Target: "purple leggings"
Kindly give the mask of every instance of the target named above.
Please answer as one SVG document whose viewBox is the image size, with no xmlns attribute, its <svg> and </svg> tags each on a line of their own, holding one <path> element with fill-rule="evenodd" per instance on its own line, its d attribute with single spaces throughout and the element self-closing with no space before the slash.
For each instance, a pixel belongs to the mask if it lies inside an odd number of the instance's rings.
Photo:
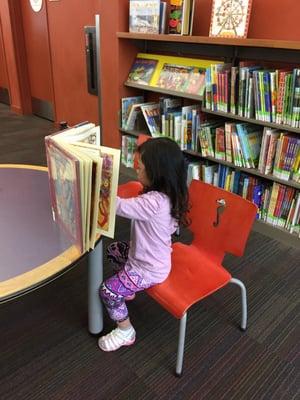
<svg viewBox="0 0 300 400">
<path fill-rule="evenodd" d="M 144 290 L 147 286 L 143 283 L 143 279 L 136 273 L 131 271 L 127 271 L 124 267 L 128 257 L 129 246 L 127 242 L 113 242 L 107 249 L 107 256 L 109 261 L 113 263 L 113 267 L 116 273 L 111 277 L 107 279 L 101 284 L 99 292 L 101 299 L 107 310 L 111 319 L 118 322 L 122 322 L 128 318 L 128 310 L 125 302 L 127 298 L 133 296 L 136 292 Z"/>
</svg>

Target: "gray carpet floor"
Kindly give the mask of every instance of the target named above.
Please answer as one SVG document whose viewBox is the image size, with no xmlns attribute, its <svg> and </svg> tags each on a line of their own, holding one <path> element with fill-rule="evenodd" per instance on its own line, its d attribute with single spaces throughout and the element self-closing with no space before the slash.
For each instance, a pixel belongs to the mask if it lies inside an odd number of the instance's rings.
<svg viewBox="0 0 300 400">
<path fill-rule="evenodd" d="M 87 332 L 87 261 L 82 261 L 67 273 L 46 286 L 8 303 L 0 304 L 0 400 L 85 400 L 114 399 L 121 400 L 158 399 L 167 400 L 184 399 L 207 400 L 285 400 L 300 399 L 299 379 L 299 283 L 300 249 L 282 244 L 261 234 L 252 232 L 243 258 L 226 257 L 224 264 L 233 275 L 243 281 L 248 289 L 249 313 L 248 330 L 244 333 L 238 329 L 240 314 L 239 290 L 234 286 L 228 286 L 192 307 L 188 319 L 183 377 L 177 378 L 173 375 L 176 357 L 178 321 L 173 318 L 144 293 L 140 293 L 129 305 L 130 314 L 137 333 L 137 340 L 134 346 L 111 353 L 103 353 L 97 347 L 97 338 Z M 51 122 L 32 116 L 20 116 L 10 113 L 9 108 L 0 103 L 0 163 L 20 163 L 45 165 L 43 138 L 46 134 L 55 130 Z M 118 217 L 116 228 L 116 239 L 127 239 L 129 235 L 129 222 Z M 128 181 L 133 176 L 131 170 L 121 169 L 120 182 Z M 104 333 L 113 327 L 106 314 L 104 320 Z M 183 231 L 177 240 L 190 241 L 190 236 L 187 231 Z M 104 268 L 105 277 L 111 274 L 109 265 L 105 259 Z M 112 241 L 105 239 L 105 246 Z"/>
</svg>

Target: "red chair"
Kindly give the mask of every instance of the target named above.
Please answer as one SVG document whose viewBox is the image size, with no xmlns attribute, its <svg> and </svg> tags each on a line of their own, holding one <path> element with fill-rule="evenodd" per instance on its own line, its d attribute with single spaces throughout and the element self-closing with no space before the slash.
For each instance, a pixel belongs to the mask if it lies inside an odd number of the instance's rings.
<svg viewBox="0 0 300 400">
<path fill-rule="evenodd" d="M 180 321 L 176 368 L 176 375 L 180 376 L 182 372 L 184 349 L 187 314 L 188 309 L 195 303 L 213 293 L 229 283 L 237 284 L 241 288 L 242 302 L 242 310 L 241 329 L 245 331 L 247 323 L 247 300 L 245 286 L 240 280 L 233 278 L 229 272 L 221 265 L 226 252 L 238 256 L 243 255 L 247 239 L 257 212 L 255 205 L 239 196 L 200 181 L 193 180 L 189 188 L 191 205 L 190 216 L 192 222 L 190 227 L 194 235 L 192 244 L 186 245 L 178 242 L 173 245 L 172 262 L 172 268 L 169 276 L 164 282 L 147 289 L 147 293 L 164 308 Z M 126 192 L 126 197 L 137 195 L 137 185 L 131 182 L 119 187 L 120 196 Z"/>
</svg>

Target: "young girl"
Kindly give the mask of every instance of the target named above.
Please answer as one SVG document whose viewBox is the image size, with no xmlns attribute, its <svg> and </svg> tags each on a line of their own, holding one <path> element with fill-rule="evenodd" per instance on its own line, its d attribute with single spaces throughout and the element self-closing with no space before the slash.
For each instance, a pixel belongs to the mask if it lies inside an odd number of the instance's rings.
<svg viewBox="0 0 300 400">
<path fill-rule="evenodd" d="M 137 171 L 138 179 L 143 187 L 142 193 L 137 197 L 126 199 L 117 198 L 117 215 L 132 219 L 130 244 L 123 242 L 115 242 L 108 247 L 108 257 L 118 269 L 117 273 L 103 282 L 100 288 L 100 296 L 108 312 L 111 319 L 117 323 L 117 328 L 99 339 L 99 347 L 105 351 L 113 351 L 123 346 L 134 344 L 136 334 L 129 318 L 125 301 L 133 299 L 136 293 L 163 281 L 167 278 L 171 268 L 171 236 L 179 225 L 187 225 L 186 215 L 188 207 L 187 168 L 181 151 L 175 142 L 167 138 L 156 138 L 147 141 L 138 147 L 139 164 Z"/>
</svg>

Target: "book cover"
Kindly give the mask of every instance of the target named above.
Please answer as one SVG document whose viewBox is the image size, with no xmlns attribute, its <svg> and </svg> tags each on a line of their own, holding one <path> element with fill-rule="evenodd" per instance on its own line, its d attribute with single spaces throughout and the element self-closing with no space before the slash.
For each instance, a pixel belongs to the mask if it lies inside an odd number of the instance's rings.
<svg viewBox="0 0 300 400">
<path fill-rule="evenodd" d="M 169 90 L 178 91 L 182 91 L 187 82 L 189 78 L 189 75 L 192 69 L 192 67 L 178 65 L 170 64 L 164 64 L 160 74 L 157 82 L 157 86 Z"/>
<path fill-rule="evenodd" d="M 170 6 L 169 23 L 168 28 L 169 26 L 169 34 L 181 34 L 182 30 L 183 7 L 183 0 L 170 0 Z"/>
<path fill-rule="evenodd" d="M 252 4 L 252 0 L 213 0 L 212 9 L 210 28 L 209 36 L 222 37 L 245 38 L 247 37 L 248 25 L 249 25 L 250 13 Z"/>
<path fill-rule="evenodd" d="M 130 0 L 129 5 L 129 32 L 133 32 L 154 34 L 158 34 L 160 26 L 159 24 L 160 20 L 160 0 Z"/>
<path fill-rule="evenodd" d="M 143 103 L 144 101 L 144 97 L 142 96 L 135 96 L 131 97 L 121 98 L 121 127 L 126 130 L 126 126 L 129 114 L 130 114 L 131 107 L 135 104 Z"/>
<path fill-rule="evenodd" d="M 49 180 L 49 186 L 52 209 L 53 217 L 59 224 L 68 236 L 71 241 L 83 252 L 82 222 L 81 217 L 81 210 L 80 189 L 78 183 L 80 178 L 79 161 L 72 154 L 61 148 L 54 142 L 47 137 L 45 141 Z"/>
<path fill-rule="evenodd" d="M 100 128 L 90 124 L 57 132 L 46 137 L 45 141 L 49 174 L 50 194 L 53 213 L 55 219 L 83 253 L 94 247 L 97 237 L 102 234 L 110 237 L 114 236 L 115 214 L 115 207 L 120 157 L 120 151 L 98 145 L 100 141 Z"/>
<path fill-rule="evenodd" d="M 159 103 L 155 103 L 149 104 L 146 103 L 141 105 L 141 110 L 145 119 L 147 125 L 152 137 L 155 137 L 160 136 L 160 107 Z"/>
<path fill-rule="evenodd" d="M 182 90 L 184 93 L 188 93 L 203 96 L 205 87 L 205 69 L 203 68 L 196 67 L 192 67 L 189 73 L 186 83 L 183 85 Z"/>
<path fill-rule="evenodd" d="M 137 57 L 134 62 L 129 73 L 128 77 L 127 82 L 137 83 L 139 84 L 148 85 L 151 79 L 156 67 L 158 60 L 152 59 L 146 59 Z"/>
</svg>

